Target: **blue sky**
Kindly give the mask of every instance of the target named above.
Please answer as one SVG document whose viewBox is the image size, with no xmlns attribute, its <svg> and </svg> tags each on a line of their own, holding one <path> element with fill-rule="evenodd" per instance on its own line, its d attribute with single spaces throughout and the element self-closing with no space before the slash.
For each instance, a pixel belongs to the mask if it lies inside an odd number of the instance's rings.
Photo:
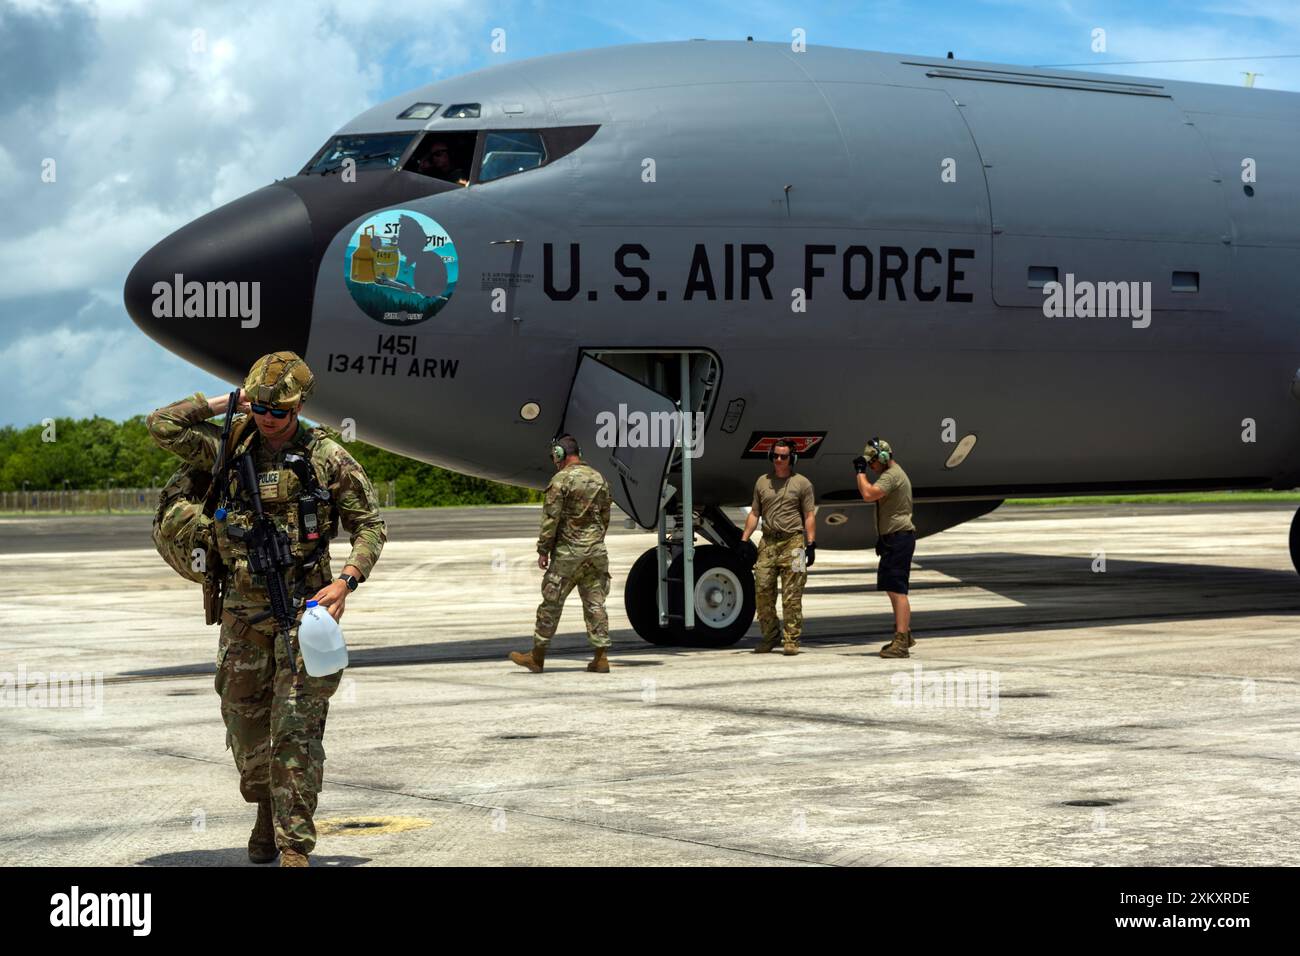
<svg viewBox="0 0 1300 956">
<path fill-rule="evenodd" d="M 1292 0 L 1227 0 L 1185 3 L 988 0 L 931 3 L 701 2 L 562 3 L 485 0 L 183 2 L 172 0 L 0 0 L 0 197 L 6 254 L 0 257 L 0 424 L 26 425 L 46 417 L 101 415 L 117 419 L 150 410 L 197 389 L 213 394 L 228 387 L 150 342 L 128 319 L 121 303 L 121 284 L 134 261 L 154 242 L 199 215 L 299 168 L 334 129 L 370 105 L 422 84 L 509 60 L 599 46 L 691 38 L 789 41 L 794 28 L 804 29 L 810 44 L 965 58 L 1027 65 L 1085 63 L 1102 71 L 1240 85 L 1244 69 L 1258 72 L 1257 87 L 1300 91 L 1300 60 L 1262 57 L 1300 54 L 1300 4 Z M 56 182 L 41 182 L 42 162 L 56 160 Z M 1107 61 L 1204 60 L 1105 67 Z M 1106 52 L 1092 51 L 1094 29 L 1105 30 Z M 492 32 L 505 30 L 506 50 L 492 52 Z"/>
</svg>

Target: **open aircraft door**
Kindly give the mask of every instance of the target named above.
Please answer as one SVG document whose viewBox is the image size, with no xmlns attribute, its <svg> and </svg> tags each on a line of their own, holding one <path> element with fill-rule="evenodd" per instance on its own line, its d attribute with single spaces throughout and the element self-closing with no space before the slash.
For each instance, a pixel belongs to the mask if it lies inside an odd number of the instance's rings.
<svg viewBox="0 0 1300 956">
<path fill-rule="evenodd" d="M 727 646 L 745 634 L 754 617 L 753 572 L 729 545 L 740 536 L 716 508 L 698 514 L 693 504 L 692 461 L 702 449 L 700 442 L 720 377 L 718 357 L 708 351 L 641 351 L 630 349 L 590 350 L 582 352 L 560 431 L 570 433 L 580 444 L 584 460 L 607 479 L 614 502 L 642 529 L 657 531 L 657 544 L 634 564 L 625 583 L 625 604 L 631 624 L 640 636 L 655 644 Z M 694 541 L 697 532 L 712 543 L 696 549 Z"/>
<path fill-rule="evenodd" d="M 641 527 L 648 530 L 657 527 L 663 488 L 675 451 L 677 433 L 669 430 L 667 443 L 662 428 L 638 429 L 633 444 L 618 444 L 629 439 L 629 422 L 667 423 L 670 430 L 679 419 L 675 400 L 584 352 L 572 386 L 562 429 L 577 439 L 585 461 L 603 475 L 609 485 L 615 503 Z"/>
</svg>

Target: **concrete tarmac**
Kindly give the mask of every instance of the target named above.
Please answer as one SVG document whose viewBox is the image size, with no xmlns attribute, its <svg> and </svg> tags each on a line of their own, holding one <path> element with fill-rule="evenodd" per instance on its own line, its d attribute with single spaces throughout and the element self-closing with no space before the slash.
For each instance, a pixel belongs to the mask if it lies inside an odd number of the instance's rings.
<svg viewBox="0 0 1300 956">
<path fill-rule="evenodd" d="M 1292 506 L 1010 507 L 919 543 L 913 575 L 914 657 L 896 662 L 875 655 L 891 631 L 887 598 L 875 591 L 871 552 L 820 552 L 805 593 L 805 654 L 752 655 L 757 626 L 735 647 L 719 651 L 654 648 L 629 630 L 620 590 L 630 564 L 653 542 L 647 533 L 610 533 L 612 673 L 588 675 L 580 606 L 572 596 L 542 676 L 508 664 L 507 651 L 528 648 L 541 577 L 533 552 L 536 506 L 388 512 L 389 542 L 372 578 L 349 599 L 343 623 L 353 661 L 329 712 L 316 865 L 1300 865 L 1300 585 L 1286 550 Z M 218 629 L 203 626 L 200 591 L 167 568 L 148 543 L 149 516 L 0 518 L 0 865 L 243 865 L 254 808 L 242 801 L 211 681 Z M 50 703 L 49 672 L 85 675 L 84 694 Z M 348 555 L 346 537 L 332 548 L 337 569 Z"/>
</svg>

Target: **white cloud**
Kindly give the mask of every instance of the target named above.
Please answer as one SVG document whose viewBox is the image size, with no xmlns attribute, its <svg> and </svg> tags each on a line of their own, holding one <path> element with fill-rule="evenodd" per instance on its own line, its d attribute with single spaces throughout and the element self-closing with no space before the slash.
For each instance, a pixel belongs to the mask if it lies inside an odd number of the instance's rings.
<svg viewBox="0 0 1300 956">
<path fill-rule="evenodd" d="M 469 69 L 486 43 L 490 5 L 462 0 L 418 0 L 398 5 L 336 0 L 278 0 L 274 3 L 165 3 L 161 0 L 0 0 L 0 144 L 0 200 L 9 241 L 39 252 L 37 268 L 6 268 L 0 295 L 0 381 L 5 381 L 5 421 L 22 425 L 53 415 L 103 415 L 119 419 L 153 409 L 198 389 L 213 395 L 228 386 L 140 335 L 122 307 L 121 291 L 127 272 L 149 246 L 198 216 L 299 169 L 342 122 L 403 89 Z M 57 182 L 41 182 L 44 157 L 57 160 Z"/>
<path fill-rule="evenodd" d="M 199 371 L 145 339 L 131 325 L 109 328 L 82 327 L 85 310 L 105 307 L 102 301 L 92 300 L 73 322 L 32 332 L 0 348 L 0 376 L 5 382 L 13 420 L 23 424 L 57 416 L 88 417 L 97 414 L 119 419 L 151 410 L 197 389 L 217 394 L 221 389 L 215 378 Z M 159 385 L 168 381 L 176 383 L 160 390 Z"/>
<path fill-rule="evenodd" d="M 0 202 L 10 240 L 41 251 L 42 268 L 6 268 L 0 294 L 0 377 L 6 384 L 5 421 L 24 424 L 52 415 L 125 417 L 160 406 L 198 388 L 214 394 L 227 386 L 143 337 L 125 314 L 120 291 L 131 266 L 154 243 L 205 212 L 296 171 L 344 121 L 405 88 L 470 69 L 486 47 L 491 5 L 460 0 L 418 0 L 400 5 L 336 0 L 177 4 L 160 0 L 0 0 L 0 75 Z M 57 182 L 41 183 L 41 161 L 48 156 L 57 160 Z"/>
<path fill-rule="evenodd" d="M 0 300 L 121 282 L 137 258 L 156 241 L 202 213 L 298 170 L 337 126 L 393 92 L 384 90 L 386 64 L 409 69 L 404 52 L 416 44 L 423 54 L 452 64 L 467 58 L 466 32 L 487 15 L 481 6 L 458 0 L 403 6 L 335 0 L 280 0 L 272 4 L 209 3 L 202 6 L 98 1 L 41 5 L 40 22 L 24 24 L 57 47 L 63 33 L 91 29 L 90 55 L 77 58 L 66 73 L 41 62 L 43 86 L 53 86 L 37 105 L 27 101 L 0 117 L 0 139 L 10 151 L 0 158 L 0 199 L 12 228 L 43 248 L 58 250 L 59 269 L 15 271 L 0 288 Z M 40 158 L 56 158 L 59 178 L 54 185 L 40 184 Z M 11 4 L 4 15 L 10 18 L 34 6 Z M 411 16 L 436 9 L 439 16 Z"/>
</svg>

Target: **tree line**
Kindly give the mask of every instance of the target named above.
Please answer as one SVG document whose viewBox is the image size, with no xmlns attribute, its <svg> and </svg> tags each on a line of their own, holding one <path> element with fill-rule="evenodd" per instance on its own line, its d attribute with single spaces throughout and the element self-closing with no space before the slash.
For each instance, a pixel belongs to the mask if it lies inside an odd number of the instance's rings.
<svg viewBox="0 0 1300 956">
<path fill-rule="evenodd" d="M 55 418 L 51 429 L 40 424 L 0 427 L 0 491 L 32 490 L 88 490 L 109 487 L 160 487 L 180 465 L 180 459 L 155 445 L 148 434 L 143 413 L 120 422 L 98 416 L 83 419 Z M 363 466 L 373 483 L 395 481 L 395 503 L 401 507 L 420 507 L 528 502 L 541 500 L 538 492 L 459 474 L 378 448 L 360 440 L 343 443 L 337 430 L 321 426 Z"/>
</svg>

